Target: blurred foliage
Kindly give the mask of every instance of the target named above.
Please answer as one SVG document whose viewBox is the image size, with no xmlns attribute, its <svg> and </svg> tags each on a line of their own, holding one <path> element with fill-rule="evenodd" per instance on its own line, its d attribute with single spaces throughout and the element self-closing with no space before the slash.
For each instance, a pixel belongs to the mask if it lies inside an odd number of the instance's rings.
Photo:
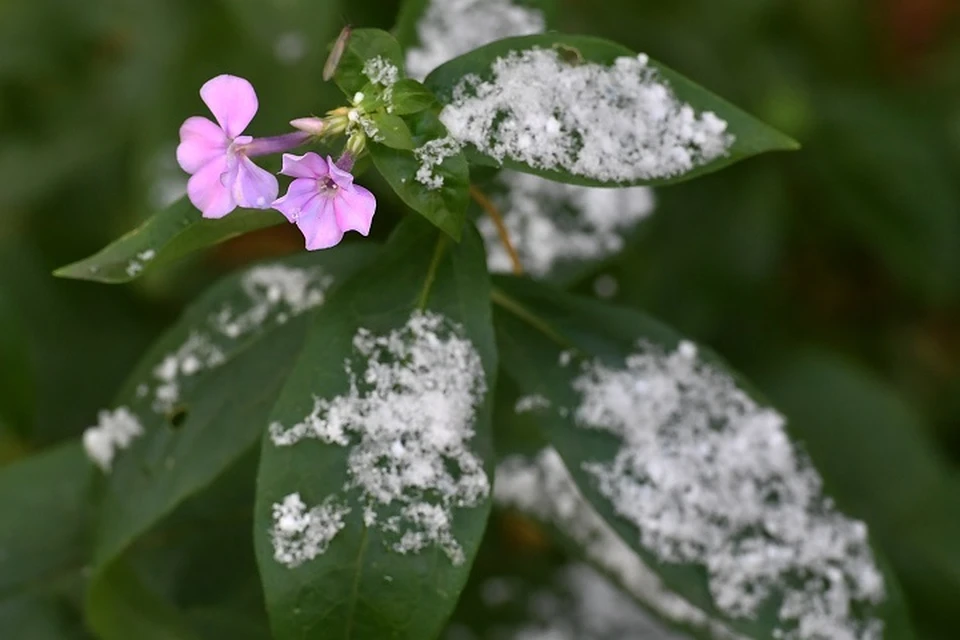
<svg viewBox="0 0 960 640">
<path fill-rule="evenodd" d="M 658 208 L 624 253 L 574 287 L 589 294 L 599 274 L 617 278 L 616 302 L 646 310 L 721 353 L 794 416 L 800 436 L 807 427 L 828 481 L 845 487 L 844 465 L 872 474 L 898 474 L 909 456 L 901 508 L 881 526 L 882 541 L 898 570 L 898 539 L 927 551 L 915 568 L 938 567 L 953 585 L 958 579 L 955 532 L 960 522 L 960 112 L 960 9 L 949 0 L 563 0 L 557 13 L 558 30 L 607 36 L 666 63 L 803 142 L 803 151 L 749 161 L 715 176 L 658 191 Z M 0 448 L 0 464 L 76 435 L 105 407 L 140 353 L 194 294 L 215 276 L 254 259 L 299 250 L 299 234 L 285 226 L 249 235 L 120 288 L 53 279 L 52 269 L 93 253 L 146 218 L 184 182 L 172 158 L 180 122 L 201 108 L 196 89 L 217 72 L 250 77 L 262 97 L 252 134 L 283 131 L 291 115 L 321 113 L 339 100 L 336 88 L 319 80 L 327 45 L 345 23 L 390 29 L 397 12 L 394 0 L 127 0 L 1 0 L 0 5 Z M 383 238 L 403 207 L 381 182 L 370 181 L 381 202 L 373 234 Z M 193 596 L 205 625 L 228 633 L 219 607 Z M 850 431 L 831 448 L 829 430 L 841 421 L 856 424 L 865 446 Z M 853 504 L 849 506 L 876 526 L 872 503 Z M 76 604 L 55 603 L 63 620 L 76 615 Z M 926 593 L 920 577 L 907 575 L 904 586 Z M 815 346 L 817 358 L 794 355 Z"/>
</svg>

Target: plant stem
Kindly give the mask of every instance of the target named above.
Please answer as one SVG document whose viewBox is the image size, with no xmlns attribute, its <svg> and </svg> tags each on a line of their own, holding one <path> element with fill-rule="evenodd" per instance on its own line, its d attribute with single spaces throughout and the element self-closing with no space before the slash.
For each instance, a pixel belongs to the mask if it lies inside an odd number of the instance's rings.
<svg viewBox="0 0 960 640">
<path fill-rule="evenodd" d="M 440 234 L 437 241 L 432 259 L 427 271 L 423 287 L 418 298 L 417 305 L 417 309 L 424 310 L 436 276 L 436 273 L 447 246 L 447 236 Z"/>
<path fill-rule="evenodd" d="M 470 193 L 472 197 L 485 211 L 490 216 L 494 223 L 500 239 L 506 250 L 512 265 L 512 270 L 515 275 L 523 275 L 524 271 L 518 255 L 509 235 L 507 228 L 497 207 L 486 195 L 475 186 L 471 184 L 470 189 Z"/>
</svg>

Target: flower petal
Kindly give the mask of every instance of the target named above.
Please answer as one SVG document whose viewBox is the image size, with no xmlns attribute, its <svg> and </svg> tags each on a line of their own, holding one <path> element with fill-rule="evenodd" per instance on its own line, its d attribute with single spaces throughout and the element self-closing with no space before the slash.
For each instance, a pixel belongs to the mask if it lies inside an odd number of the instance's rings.
<svg viewBox="0 0 960 640">
<path fill-rule="evenodd" d="M 312 178 L 300 178 L 292 181 L 286 194 L 274 202 L 272 206 L 279 211 L 291 222 L 298 222 L 303 215 L 312 215 L 316 213 L 313 209 L 321 205 L 317 201 L 321 196 L 317 188 L 317 181 Z"/>
<path fill-rule="evenodd" d="M 263 209 L 270 208 L 273 202 L 277 199 L 278 191 L 278 181 L 274 175 L 258 166 L 246 156 L 241 155 L 237 157 L 238 163 L 236 179 L 233 183 L 233 190 L 234 198 L 239 206 L 249 208 L 258 208 Z"/>
<path fill-rule="evenodd" d="M 349 172 L 342 169 L 337 166 L 332 157 L 328 156 L 327 159 L 330 169 L 330 176 L 337 185 L 342 188 L 349 188 L 353 183 L 353 175 Z"/>
<path fill-rule="evenodd" d="M 318 198 L 313 201 L 314 205 L 308 214 L 301 215 L 296 223 L 306 239 L 306 250 L 326 249 L 339 243 L 343 236 L 343 231 L 338 227 L 332 201 L 328 198 Z"/>
<path fill-rule="evenodd" d="M 308 152 L 301 156 L 285 153 L 282 157 L 282 165 L 281 174 L 297 178 L 311 178 L 315 179 L 325 177 L 329 174 L 328 162 L 314 152 Z"/>
<path fill-rule="evenodd" d="M 344 231 L 352 230 L 360 233 L 365 236 L 369 234 L 376 208 L 376 198 L 370 191 L 359 185 L 350 185 L 349 187 L 340 189 L 334 201 L 334 208 L 339 228 Z"/>
<path fill-rule="evenodd" d="M 213 122 L 205 117 L 193 116 L 184 121 L 180 128 L 180 143 L 177 148 L 176 154 L 178 163 L 183 170 L 190 174 L 194 174 L 216 157 L 225 155 L 229 141 L 222 129 Z"/>
<path fill-rule="evenodd" d="M 230 190 L 222 184 L 221 175 L 227 171 L 226 157 L 215 159 L 207 163 L 188 180 L 187 189 L 189 199 L 202 213 L 204 218 L 221 218 L 237 207 L 236 203 Z"/>
<path fill-rule="evenodd" d="M 240 77 L 229 75 L 220 75 L 206 82 L 200 90 L 201 97 L 213 114 L 223 130 L 230 139 L 242 134 L 258 110 L 258 100 L 254 89 L 250 82 Z"/>
</svg>

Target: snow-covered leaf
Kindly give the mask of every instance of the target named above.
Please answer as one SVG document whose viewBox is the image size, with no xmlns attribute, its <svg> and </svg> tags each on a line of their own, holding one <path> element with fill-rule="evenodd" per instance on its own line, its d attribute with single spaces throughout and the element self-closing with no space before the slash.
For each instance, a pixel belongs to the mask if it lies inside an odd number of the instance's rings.
<svg viewBox="0 0 960 640">
<path fill-rule="evenodd" d="M 597 38 L 550 33 L 502 39 L 446 63 L 429 74 L 424 82 L 445 106 L 440 116 L 452 136 L 466 145 L 470 160 L 532 173 L 558 181 L 593 186 L 660 184 L 675 182 L 711 172 L 758 153 L 798 148 L 796 142 L 662 65 L 617 44 Z"/>
<path fill-rule="evenodd" d="M 373 245 L 345 247 L 320 254 L 301 255 L 248 268 L 222 280 L 187 309 L 182 318 L 157 341 L 134 370 L 111 408 L 101 412 L 97 425 L 86 430 L 83 440 L 90 458 L 107 474 L 94 544 L 94 567 L 104 568 L 137 538 L 192 494 L 206 486 L 259 440 L 266 417 L 280 388 L 301 347 L 310 316 L 326 299 L 327 293 L 375 253 Z"/>
<path fill-rule="evenodd" d="M 489 397 L 497 368 L 490 313 L 489 288 L 481 242 L 474 232 L 457 245 L 417 217 L 409 217 L 395 232 L 379 261 L 345 284 L 317 316 L 306 346 L 271 415 L 262 451 L 255 524 L 257 554 L 275 636 L 279 640 L 308 637 L 425 639 L 435 637 L 454 606 L 468 574 L 489 513 L 492 464 Z"/>
<path fill-rule="evenodd" d="M 501 278 L 494 293 L 498 342 L 506 373 L 533 399 L 524 405 L 539 422 L 549 443 L 559 452 L 582 494 L 673 592 L 734 631 L 752 638 L 912 638 L 897 584 L 868 540 L 866 525 L 842 513 L 824 492 L 823 481 L 802 449 L 791 438 L 784 417 L 760 399 L 719 359 L 646 316 L 557 292 L 532 282 Z"/>
</svg>

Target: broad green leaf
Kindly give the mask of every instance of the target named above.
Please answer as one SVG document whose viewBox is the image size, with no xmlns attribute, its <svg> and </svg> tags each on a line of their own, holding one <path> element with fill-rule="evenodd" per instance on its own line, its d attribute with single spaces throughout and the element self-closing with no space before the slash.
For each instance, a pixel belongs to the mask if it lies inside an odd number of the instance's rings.
<svg viewBox="0 0 960 640">
<path fill-rule="evenodd" d="M 357 29 L 351 31 L 346 47 L 337 66 L 334 80 L 347 97 L 352 99 L 356 93 L 362 91 L 371 81 L 364 72 L 364 66 L 370 61 L 380 58 L 385 63 L 395 66 L 399 73 L 403 68 L 403 56 L 399 43 L 388 33 L 378 29 Z"/>
<path fill-rule="evenodd" d="M 660 576 L 667 587 L 710 616 L 750 638 L 769 638 L 781 624 L 790 629 L 790 619 L 780 622 L 776 603 L 791 592 L 792 579 L 782 576 L 772 584 L 770 594 L 751 616 L 743 616 L 713 602 L 711 587 L 729 576 L 720 571 L 711 575 L 697 562 L 668 562 L 643 542 L 653 532 L 638 530 L 639 521 L 622 516 L 587 466 L 612 463 L 623 444 L 614 434 L 581 426 L 577 416 L 581 393 L 574 384 L 583 384 L 581 375 L 587 363 L 599 362 L 613 370 L 623 370 L 625 357 L 638 352 L 640 342 L 665 354 L 681 353 L 681 337 L 667 327 L 637 312 L 619 309 L 565 294 L 533 282 L 503 278 L 497 280 L 493 299 L 498 303 L 495 324 L 504 370 L 525 393 L 544 397 L 550 406 L 535 413 L 547 440 L 560 454 L 581 492 L 627 544 Z M 885 639 L 913 637 L 896 580 L 886 567 L 882 555 L 874 548 L 877 566 L 884 573 L 886 596 L 878 607 L 859 601 L 852 611 L 863 620 L 879 618 L 885 623 Z M 759 407 L 768 407 L 739 376 L 707 350 L 697 349 L 691 357 L 727 377 Z M 657 385 L 665 379 L 637 377 L 637 385 Z M 723 476 L 724 469 L 718 466 L 713 474 L 721 487 L 730 479 Z M 605 410 L 613 410 L 624 398 L 610 395 Z M 662 409 L 650 399 L 652 416 Z M 650 500 L 660 497 L 652 482 Z M 674 416 L 678 429 L 684 428 L 680 416 Z M 637 386 L 638 392 L 661 387 Z M 710 488 L 691 486 L 693 493 Z M 769 515 L 774 523 L 778 516 L 775 511 Z M 709 414 L 711 422 L 722 418 Z M 805 594 L 804 601 L 817 594 Z M 845 619 L 831 621 L 846 624 Z"/>
<path fill-rule="evenodd" d="M 6 514 L 0 521 L 0 637 L 45 640 L 79 639 L 87 637 L 81 627 L 77 592 L 87 552 L 87 509 L 92 471 L 78 443 L 69 443 L 19 461 L 0 470 L 0 512 Z"/>
<path fill-rule="evenodd" d="M 469 201 L 469 169 L 463 154 L 459 152 L 444 158 L 440 164 L 426 167 L 416 151 L 404 151 L 373 143 L 370 147 L 370 152 L 377 169 L 404 202 L 455 240 L 460 239 Z M 433 113 L 428 110 L 405 118 L 412 132 L 415 147 L 420 148 L 446 137 L 446 130 Z M 426 171 L 427 177 L 423 178 L 422 171 Z"/>
<path fill-rule="evenodd" d="M 378 139 L 381 144 L 392 149 L 405 150 L 412 150 L 415 145 L 409 128 L 402 118 L 397 115 L 382 113 L 374 113 L 370 117 L 377 128 L 379 136 Z"/>
<path fill-rule="evenodd" d="M 490 503 L 488 496 L 471 505 L 452 509 L 450 532 L 463 553 L 460 563 L 446 550 L 432 543 L 419 551 L 401 554 L 394 550 L 404 529 L 412 524 L 401 518 L 398 533 L 384 532 L 384 520 L 390 512 L 399 514 L 399 506 L 363 503 L 361 489 L 347 486 L 359 478 L 351 472 L 347 457 L 358 450 L 314 438 L 279 447 L 268 434 L 263 443 L 255 522 L 256 548 L 274 635 L 279 640 L 319 637 L 427 640 L 436 637 L 454 606 L 466 580 L 485 527 Z M 380 337 L 404 328 L 419 308 L 437 314 L 458 325 L 480 356 L 487 392 L 473 419 L 474 434 L 467 446 L 482 461 L 483 473 L 492 479 L 493 464 L 489 396 L 495 383 L 496 355 L 490 316 L 489 289 L 482 245 L 474 232 L 457 245 L 415 216 L 404 221 L 390 240 L 381 258 L 341 288 L 318 315 L 298 364 L 288 380 L 270 420 L 287 428 L 307 420 L 319 398 L 333 401 L 352 388 L 345 361 L 362 377 L 365 365 L 352 344 L 361 327 Z M 316 549 L 283 564 L 275 558 L 274 538 L 280 524 L 274 521 L 274 507 L 296 493 L 309 509 L 325 504 L 348 509 L 325 550 Z M 369 505 L 378 513 L 376 522 L 367 527 L 364 512 Z M 431 399 L 423 397 L 424 411 L 431 412 Z"/>
<path fill-rule="evenodd" d="M 649 61 L 647 68 L 653 68 L 681 103 L 689 105 L 699 114 L 711 112 L 726 123 L 726 133 L 736 137 L 723 154 L 666 175 L 638 166 L 624 167 L 636 178 L 610 179 L 593 177 L 586 169 L 576 173 L 566 169 L 580 156 L 584 137 L 584 131 L 561 132 L 558 120 L 555 132 L 549 133 L 548 120 L 552 115 L 562 120 L 567 111 L 580 105 L 556 104 L 553 113 L 526 112 L 524 100 L 509 105 L 517 122 L 522 122 L 538 135 L 569 142 L 567 151 L 557 151 L 560 161 L 550 153 L 534 164 L 506 155 L 501 163 L 470 144 L 466 150 L 471 161 L 532 173 L 561 182 L 598 186 L 657 185 L 679 182 L 718 170 L 740 160 L 763 152 L 795 149 L 799 146 L 793 140 L 657 62 Z M 500 40 L 459 57 L 437 68 L 425 79 L 425 85 L 435 93 L 442 104 L 451 105 L 465 75 L 488 82 L 493 74 L 492 67 L 497 60 L 514 52 L 543 50 L 555 52 L 560 64 L 572 74 L 580 73 L 588 65 L 612 68 L 618 58 L 636 59 L 637 54 L 622 46 L 600 38 L 549 33 Z M 609 131 L 610 145 L 624 139 L 624 131 L 634 127 L 643 136 L 644 127 L 658 126 L 661 121 L 636 123 L 632 121 L 614 122 L 599 119 L 592 125 L 598 131 Z M 659 157 L 638 149 L 637 159 L 660 165 L 675 153 L 685 154 L 686 143 L 675 147 L 658 149 Z M 515 143 L 508 147 L 510 153 L 523 144 L 519 131 L 514 131 Z M 671 121 L 670 130 L 674 134 L 683 128 L 677 115 L 676 122 Z M 500 108 L 490 114 L 496 123 L 504 113 Z M 624 105 L 639 98 L 635 95 L 624 95 Z M 528 145 L 525 149 L 537 153 L 546 153 L 542 148 L 530 149 Z M 485 140 L 482 146 L 488 146 L 492 140 Z M 557 83 L 564 83 L 564 79 L 558 76 Z M 594 149 L 591 154 L 598 155 L 600 150 Z"/>
<path fill-rule="evenodd" d="M 184 312 L 184 316 L 155 343 L 129 377 L 113 408 L 123 409 L 136 417 L 144 433 L 126 450 L 119 451 L 105 480 L 104 492 L 94 549 L 95 567 L 104 568 L 138 537 L 185 499 L 209 484 L 259 439 L 276 396 L 301 347 L 312 310 L 321 305 L 330 288 L 337 285 L 370 257 L 374 246 L 355 245 L 317 254 L 305 254 L 253 267 L 223 279 Z"/>
<path fill-rule="evenodd" d="M 924 435 L 927 431 L 917 413 L 893 389 L 851 363 L 825 353 L 807 352 L 788 358 L 763 377 L 765 387 L 790 418 L 841 505 L 870 523 L 874 534 L 887 551 L 907 594 L 919 628 L 958 629 L 960 617 L 956 604 L 960 599 L 960 496 L 951 482 L 952 470 Z"/>
<path fill-rule="evenodd" d="M 435 96 L 419 82 L 410 78 L 404 78 L 392 85 L 391 112 L 397 115 L 411 115 L 435 106 L 437 102 Z"/>
<path fill-rule="evenodd" d="M 54 276 L 107 283 L 123 283 L 136 279 L 148 269 L 175 261 L 189 254 L 246 233 L 285 222 L 283 217 L 275 211 L 251 210 L 237 210 L 221 220 L 203 219 L 201 213 L 185 197 L 166 209 L 155 214 L 138 227 L 115 241 L 94 255 L 56 270 Z"/>
</svg>

